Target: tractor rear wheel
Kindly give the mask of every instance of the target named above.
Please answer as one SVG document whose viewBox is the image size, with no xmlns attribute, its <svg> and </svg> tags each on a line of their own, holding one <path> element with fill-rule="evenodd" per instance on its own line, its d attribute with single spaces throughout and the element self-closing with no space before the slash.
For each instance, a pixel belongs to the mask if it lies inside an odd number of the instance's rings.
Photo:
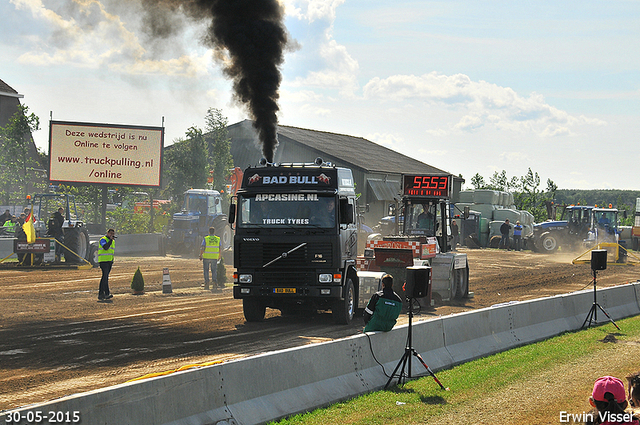
<svg viewBox="0 0 640 425">
<path fill-rule="evenodd" d="M 227 250 L 231 248 L 233 243 L 233 234 L 226 217 L 220 216 L 214 220 L 213 226 L 214 226 L 216 230 L 216 236 L 220 237 L 221 241 L 221 247 L 223 251 Z"/>
<path fill-rule="evenodd" d="M 558 250 L 560 244 L 557 236 L 550 232 L 544 232 L 540 237 L 539 246 L 542 252 L 547 253 L 552 253 Z"/>
<path fill-rule="evenodd" d="M 73 228 L 65 229 L 64 244 L 68 249 L 64 249 L 65 262 L 76 263 L 80 263 L 86 258 L 89 251 L 89 237 L 86 228 L 82 227 Z"/>
</svg>

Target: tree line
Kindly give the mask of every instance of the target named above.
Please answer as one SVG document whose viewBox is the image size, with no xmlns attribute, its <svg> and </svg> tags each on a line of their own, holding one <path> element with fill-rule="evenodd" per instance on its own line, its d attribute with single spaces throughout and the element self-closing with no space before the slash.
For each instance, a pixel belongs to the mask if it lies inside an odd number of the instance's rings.
<svg viewBox="0 0 640 425">
<path fill-rule="evenodd" d="M 527 211 L 533 214 L 536 222 L 541 222 L 549 219 L 560 220 L 563 206 L 576 205 L 588 205 L 617 208 L 620 212 L 619 216 L 622 225 L 632 225 L 636 206 L 636 199 L 640 197 L 640 191 L 624 190 L 611 190 L 595 189 L 589 190 L 567 189 L 558 189 L 557 185 L 550 179 L 546 179 L 546 187 L 542 187 L 542 181 L 538 173 L 528 168 L 527 174 L 520 176 L 508 177 L 506 171 L 496 172 L 487 180 L 477 172 L 471 179 L 470 182 L 474 189 L 486 189 L 512 192 L 514 196 L 514 202 L 517 209 Z"/>
</svg>

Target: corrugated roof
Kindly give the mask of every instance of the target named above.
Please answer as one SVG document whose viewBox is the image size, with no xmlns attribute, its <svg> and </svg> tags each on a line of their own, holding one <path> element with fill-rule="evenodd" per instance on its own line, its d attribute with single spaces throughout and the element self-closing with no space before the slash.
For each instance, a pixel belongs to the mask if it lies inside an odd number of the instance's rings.
<svg viewBox="0 0 640 425">
<path fill-rule="evenodd" d="M 342 160 L 368 172 L 396 173 L 400 174 L 413 173 L 434 173 L 451 174 L 444 171 L 360 137 L 358 137 L 280 125 L 278 129 L 278 138 L 283 136 L 294 142 L 299 143 Z"/>
</svg>

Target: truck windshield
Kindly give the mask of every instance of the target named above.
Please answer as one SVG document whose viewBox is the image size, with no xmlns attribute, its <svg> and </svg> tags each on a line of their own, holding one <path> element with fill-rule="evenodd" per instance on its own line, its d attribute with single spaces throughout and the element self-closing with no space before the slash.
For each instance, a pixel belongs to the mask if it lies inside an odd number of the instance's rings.
<svg viewBox="0 0 640 425">
<path fill-rule="evenodd" d="M 405 234 L 410 235 L 419 235 L 434 236 L 437 229 L 436 220 L 437 214 L 436 205 L 431 205 L 427 203 L 418 203 L 416 204 L 408 204 L 405 208 L 406 216 L 405 227 Z"/>
<path fill-rule="evenodd" d="M 248 228 L 255 227 L 280 228 L 285 227 L 304 228 L 309 227 L 334 228 L 336 224 L 336 201 L 334 197 L 319 196 L 315 194 L 302 194 L 298 193 L 272 194 L 259 194 L 239 197 L 239 213 L 238 222 L 239 226 Z"/>
</svg>

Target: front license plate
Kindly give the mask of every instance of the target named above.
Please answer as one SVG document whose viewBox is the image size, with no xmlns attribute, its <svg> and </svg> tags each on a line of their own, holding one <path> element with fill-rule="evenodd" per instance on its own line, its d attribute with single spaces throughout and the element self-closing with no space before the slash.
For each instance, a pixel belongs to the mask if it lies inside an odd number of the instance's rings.
<svg viewBox="0 0 640 425">
<path fill-rule="evenodd" d="M 296 292 L 296 288 L 274 288 L 274 293 L 279 294 L 295 294 Z"/>
</svg>

